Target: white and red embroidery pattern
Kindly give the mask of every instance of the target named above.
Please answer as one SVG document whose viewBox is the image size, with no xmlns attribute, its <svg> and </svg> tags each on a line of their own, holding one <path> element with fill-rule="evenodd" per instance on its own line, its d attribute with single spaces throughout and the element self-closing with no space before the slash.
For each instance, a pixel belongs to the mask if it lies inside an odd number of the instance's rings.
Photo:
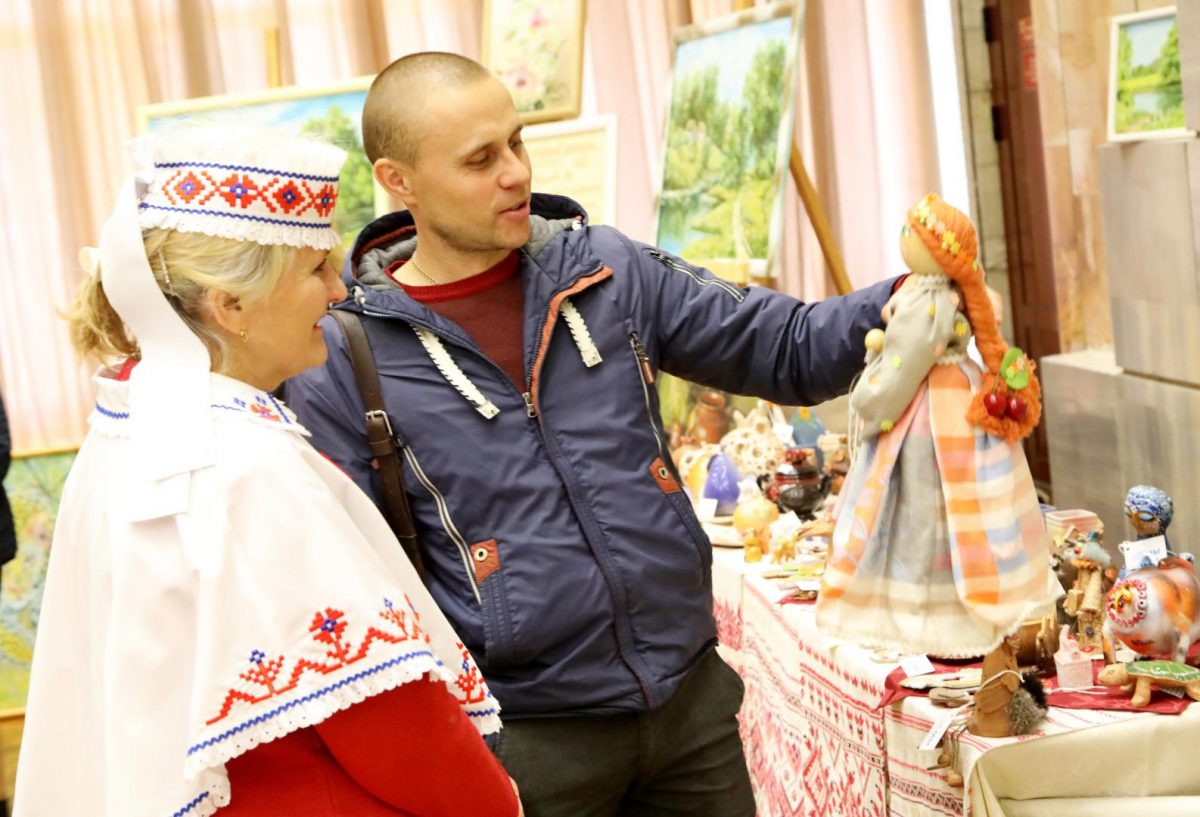
<svg viewBox="0 0 1200 817">
<path fill-rule="evenodd" d="M 744 654 L 747 694 L 740 716 L 760 817 L 811 816 L 835 814 L 851 817 L 881 817 L 886 813 L 885 732 L 882 714 L 874 709 L 883 696 L 883 685 L 840 668 L 826 653 L 802 642 L 817 639 L 813 633 L 802 639 L 784 620 L 784 609 L 767 598 L 749 581 L 743 595 Z"/>
<path fill-rule="evenodd" d="M 468 650 L 462 643 L 456 644 L 463 658 L 454 684 L 459 692 L 458 698 L 461 704 L 475 704 L 484 702 L 490 694 L 482 677 Z"/>
<path fill-rule="evenodd" d="M 716 626 L 718 640 L 721 645 L 735 651 L 741 651 L 743 643 L 743 624 L 741 610 L 728 603 L 724 599 L 714 598 L 713 613 Z"/>
<path fill-rule="evenodd" d="M 430 640 L 406 595 L 404 607 L 400 608 L 389 599 L 384 599 L 384 606 L 378 615 L 392 627 L 385 629 L 370 625 L 356 646 L 345 638 L 348 623 L 342 611 L 329 607 L 315 613 L 309 627 L 310 638 L 326 647 L 324 659 L 318 661 L 302 658 L 292 661 L 287 673 L 282 672 L 289 661 L 282 654 L 270 659 L 259 649 L 253 650 L 249 658 L 251 666 L 237 675 L 244 683 L 229 689 L 218 712 L 206 721 L 206 725 L 212 725 L 227 717 L 237 704 L 255 705 L 294 690 L 306 675 L 326 675 L 363 660 L 368 656 L 372 646 L 377 643 L 396 644 L 408 641 L 421 641 L 428 645 Z"/>
</svg>

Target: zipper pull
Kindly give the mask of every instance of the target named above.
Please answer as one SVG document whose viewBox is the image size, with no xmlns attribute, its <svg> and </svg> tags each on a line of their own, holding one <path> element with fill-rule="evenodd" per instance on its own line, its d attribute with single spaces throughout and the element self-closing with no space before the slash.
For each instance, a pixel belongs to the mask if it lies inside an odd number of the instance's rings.
<svg viewBox="0 0 1200 817">
<path fill-rule="evenodd" d="M 532 396 L 530 392 L 523 392 L 522 395 L 525 401 L 527 414 L 530 418 L 537 418 L 537 411 L 534 405 Z"/>
<path fill-rule="evenodd" d="M 655 381 L 653 370 L 651 366 L 648 354 L 641 342 L 639 337 L 636 332 L 632 332 L 630 336 L 633 347 L 642 372 L 643 379 L 648 385 L 652 385 Z"/>
</svg>

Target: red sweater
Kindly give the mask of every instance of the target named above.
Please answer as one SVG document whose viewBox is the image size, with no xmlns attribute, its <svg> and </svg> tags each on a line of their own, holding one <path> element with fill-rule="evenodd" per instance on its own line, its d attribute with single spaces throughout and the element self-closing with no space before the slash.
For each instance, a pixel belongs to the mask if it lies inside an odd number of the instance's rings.
<svg viewBox="0 0 1200 817">
<path fill-rule="evenodd" d="M 410 286 L 396 281 L 411 297 L 459 326 L 476 342 L 483 354 L 498 365 L 522 392 L 525 380 L 522 342 L 523 296 L 520 279 L 517 274 L 518 256 L 515 251 L 492 268 L 451 284 L 423 286 Z M 403 262 L 397 262 L 387 269 L 392 278 Z"/>
<path fill-rule="evenodd" d="M 226 764 L 231 788 L 231 804 L 220 811 L 220 817 L 433 817 L 516 817 L 519 807 L 508 776 L 442 682 L 422 679 L 370 698 L 336 714 L 312 728 L 302 729 L 249 751 Z"/>
</svg>

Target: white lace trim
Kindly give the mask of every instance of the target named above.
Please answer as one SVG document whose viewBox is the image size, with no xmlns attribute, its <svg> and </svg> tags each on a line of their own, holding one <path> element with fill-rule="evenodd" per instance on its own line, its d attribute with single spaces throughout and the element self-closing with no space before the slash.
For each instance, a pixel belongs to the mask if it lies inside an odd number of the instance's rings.
<svg viewBox="0 0 1200 817">
<path fill-rule="evenodd" d="M 582 316 L 569 299 L 564 299 L 561 304 L 561 312 L 565 319 L 571 335 L 581 355 L 584 365 L 589 368 L 602 363 L 602 358 L 590 335 L 590 333 Z"/>
<path fill-rule="evenodd" d="M 298 248 L 308 247 L 322 250 L 331 249 L 341 243 L 337 232 L 325 222 L 314 222 L 312 226 L 300 226 L 248 220 L 213 214 L 186 213 L 170 210 L 143 208 L 139 214 L 139 223 L 144 228 L 162 228 L 185 232 L 202 233 L 211 236 L 271 245 L 286 245 Z"/>
<path fill-rule="evenodd" d="M 438 370 L 449 383 L 486 419 L 491 419 L 499 413 L 499 409 L 482 393 L 460 368 L 447 351 L 438 336 L 420 327 L 410 324 Z"/>
<path fill-rule="evenodd" d="M 187 803 L 181 804 L 179 809 L 171 814 L 170 817 L 208 817 L 213 814 L 219 809 L 229 804 L 231 799 L 231 791 L 227 776 L 222 774 L 216 775 L 210 784 L 201 788 L 192 800 Z"/>
<path fill-rule="evenodd" d="M 969 358 L 965 352 L 947 352 L 939 357 L 935 362 L 938 365 L 955 365 Z"/>
<path fill-rule="evenodd" d="M 271 718 L 257 722 L 252 717 L 236 735 L 224 739 L 209 738 L 213 743 L 190 753 L 185 761 L 184 774 L 188 780 L 195 780 L 207 769 L 215 768 L 263 744 L 283 737 L 293 732 L 322 722 L 335 713 L 361 702 L 367 698 L 390 690 L 432 673 L 451 686 L 455 679 L 447 668 L 438 664 L 432 656 L 421 656 L 388 669 L 359 677 L 328 693 L 306 700 L 304 695 L 290 699 L 295 705 Z M 470 720 L 482 734 L 489 734 L 501 728 L 497 706 L 490 713 L 482 714 L 471 706 L 463 706 Z M 228 729 L 209 728 L 205 732 L 228 733 Z"/>
</svg>

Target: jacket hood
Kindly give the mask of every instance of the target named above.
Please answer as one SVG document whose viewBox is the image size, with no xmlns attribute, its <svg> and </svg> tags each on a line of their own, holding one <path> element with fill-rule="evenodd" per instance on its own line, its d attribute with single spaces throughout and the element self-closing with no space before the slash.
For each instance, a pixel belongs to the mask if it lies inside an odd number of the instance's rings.
<svg viewBox="0 0 1200 817">
<path fill-rule="evenodd" d="M 403 210 L 390 213 L 375 219 L 359 233 L 342 276 L 349 291 L 356 285 L 372 288 L 397 288 L 385 270 L 397 260 L 409 258 L 415 253 L 418 237 L 410 211 Z M 567 197 L 533 192 L 531 199 L 531 237 L 521 251 L 535 260 L 557 234 L 573 229 L 577 222 L 587 226 L 587 214 L 580 205 Z"/>
</svg>

